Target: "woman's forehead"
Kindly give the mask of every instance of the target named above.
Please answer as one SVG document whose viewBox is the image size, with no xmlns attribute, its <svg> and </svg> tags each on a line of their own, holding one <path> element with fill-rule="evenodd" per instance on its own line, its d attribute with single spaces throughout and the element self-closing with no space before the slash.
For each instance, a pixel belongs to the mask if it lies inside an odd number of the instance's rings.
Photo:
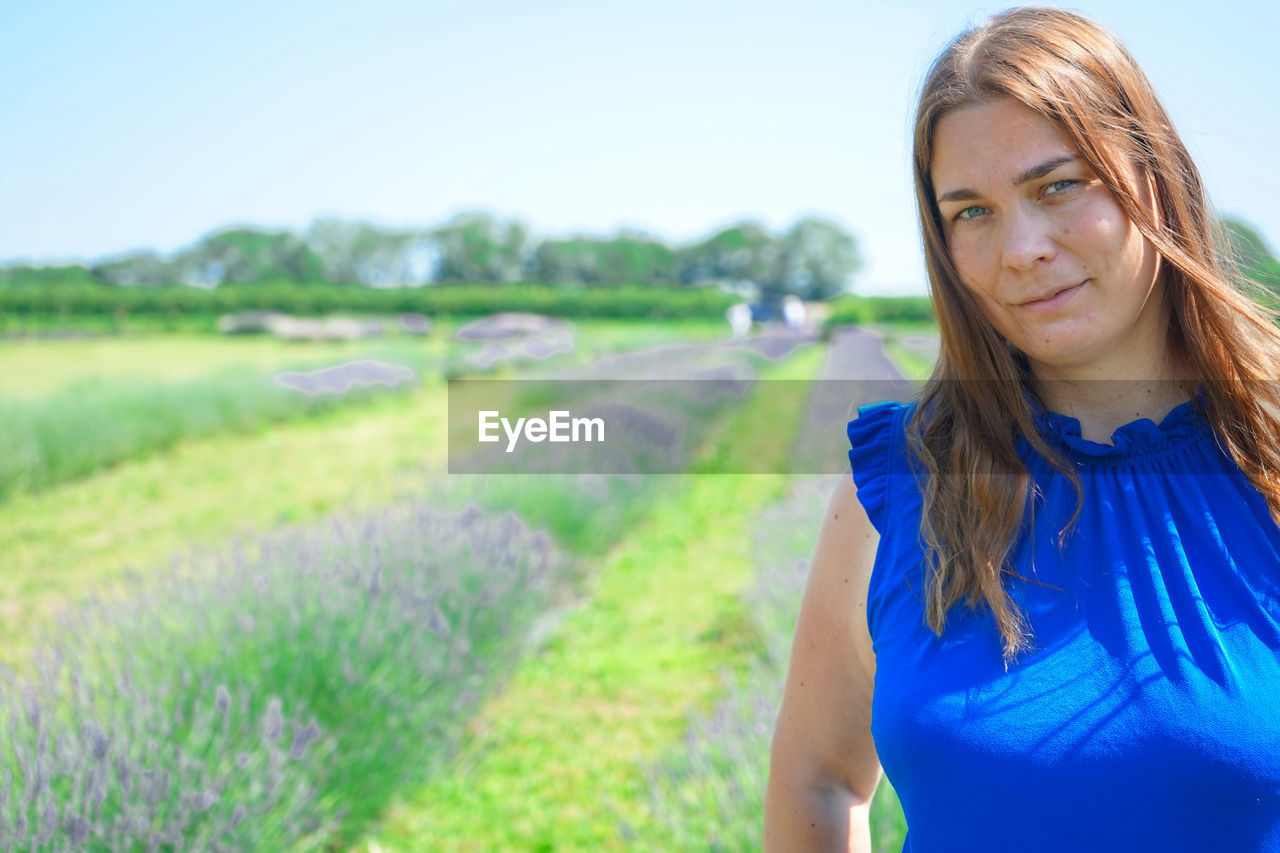
<svg viewBox="0 0 1280 853">
<path fill-rule="evenodd" d="M 1001 99 L 957 108 L 940 117 L 935 127 L 930 171 L 935 190 L 939 196 L 967 188 L 971 182 L 1015 184 L 1031 171 L 1051 160 L 1062 162 L 1080 157 L 1072 141 L 1058 125 L 1017 101 Z"/>
</svg>

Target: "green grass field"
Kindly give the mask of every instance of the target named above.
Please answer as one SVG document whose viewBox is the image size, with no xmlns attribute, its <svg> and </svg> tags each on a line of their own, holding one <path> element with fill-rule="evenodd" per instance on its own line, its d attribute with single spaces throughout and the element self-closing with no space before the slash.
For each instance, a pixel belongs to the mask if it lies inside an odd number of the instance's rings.
<svg viewBox="0 0 1280 853">
<path fill-rule="evenodd" d="M 379 358 L 387 361 L 441 359 L 458 345 L 451 337 L 463 321 L 446 319 L 438 322 L 429 334 L 421 337 L 399 336 L 363 340 L 326 342 L 284 341 L 265 336 L 220 336 L 215 334 L 159 333 L 134 336 L 107 336 L 65 340 L 28 338 L 0 341 L 0 399 L 42 397 L 78 381 L 118 379 L 175 382 L 207 376 L 232 367 L 272 370 L 329 364 L 361 358 Z M 723 323 L 700 320 L 655 322 L 578 320 L 573 323 L 579 342 L 578 351 L 564 361 L 582 361 L 604 353 L 625 351 L 677 340 L 713 340 L 724 337 Z"/>
<path fill-rule="evenodd" d="M 699 467 L 707 476 L 684 476 L 649 517 L 621 541 L 591 578 L 581 603 L 563 618 L 540 655 L 522 669 L 511 687 L 477 718 L 456 771 L 407 796 L 390 814 L 384 831 L 364 844 L 390 850 L 594 850 L 627 849 L 617 827 L 622 818 L 639 827 L 649 822 L 640 760 L 679 740 L 690 711 L 715 701 L 724 669 L 741 669 L 761 643 L 746 622 L 742 594 L 752 581 L 749 523 L 762 506 L 780 494 L 786 478 L 766 475 L 709 476 L 720 466 L 734 468 L 719 449 L 737 444 L 741 432 L 795 431 L 799 412 L 748 405 L 713 442 Z M 812 378 L 821 366 L 821 349 L 808 349 L 769 372 L 770 379 Z"/>
<path fill-rule="evenodd" d="M 302 421 L 268 425 L 250 434 L 207 435 L 33 495 L 18 495 L 0 506 L 0 553 L 6 557 L 6 571 L 0 575 L 0 659 L 10 659 L 58 605 L 131 570 L 144 571 L 175 552 L 286 523 L 311 520 L 341 510 L 360 511 L 423 492 L 444 471 L 446 398 L 443 377 L 424 373 L 420 387 L 402 395 L 381 395 L 353 408 L 336 409 Z M 0 392 L 37 400 L 75 383 L 101 378 L 121 383 L 133 376 L 147 381 L 193 379 L 231 367 L 277 368 L 386 354 L 386 343 L 298 344 L 261 339 L 163 335 L 143 338 L 106 338 L 87 341 L 17 341 L 0 345 L 0 377 L 10 384 Z M 676 340 L 713 340 L 720 328 L 704 322 L 663 324 L 590 322 L 579 325 L 579 349 L 561 360 L 570 365 L 601 355 Z M 394 344 L 444 354 L 449 346 L 445 326 L 432 341 L 404 340 Z"/>
<path fill-rule="evenodd" d="M 681 740 L 691 712 L 709 707 L 724 690 L 723 674 L 742 671 L 765 641 L 747 617 L 742 596 L 753 580 L 749 545 L 752 520 L 786 488 L 782 476 L 665 477 L 622 501 L 615 516 L 606 517 L 574 490 L 549 481 L 542 492 L 520 493 L 519 478 L 495 478 L 486 486 L 450 484 L 444 472 L 446 399 L 443 372 L 456 348 L 444 326 L 431 336 L 336 345 L 179 335 L 63 341 L 27 340 L 0 343 L 0 400 L 38 401 L 80 382 L 122 383 L 132 379 L 183 385 L 226 370 L 265 371 L 368 357 L 428 364 L 417 387 L 253 429 L 196 436 L 31 494 L 17 494 L 0 506 L 0 658 L 21 671 L 60 609 L 165 566 L 172 554 L 215 548 L 283 526 L 364 513 L 414 498 L 455 506 L 470 499 L 523 513 L 579 554 L 578 582 L 544 620 L 540 650 L 471 722 L 459 758 L 425 784 L 382 797 L 391 805 L 351 850 L 645 849 L 643 838 L 625 838 L 618 826 L 643 827 L 651 817 L 641 767 Z M 557 358 L 562 365 L 584 364 L 604 354 L 678 340 L 716 340 L 724 335 L 719 323 L 592 322 L 575 324 L 576 350 Z M 706 474 L 734 467 L 733 453 L 760 453 L 751 436 L 794 428 L 795 411 L 753 409 L 749 403 L 724 421 L 693 469 Z M 816 376 L 823 350 L 815 345 L 770 368 L 774 378 Z"/>
</svg>

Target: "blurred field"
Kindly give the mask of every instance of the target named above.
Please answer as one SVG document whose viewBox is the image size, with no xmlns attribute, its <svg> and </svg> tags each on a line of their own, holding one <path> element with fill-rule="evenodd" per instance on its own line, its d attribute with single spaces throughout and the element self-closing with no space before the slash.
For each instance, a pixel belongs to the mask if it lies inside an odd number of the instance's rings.
<svg viewBox="0 0 1280 853">
<path fill-rule="evenodd" d="M 320 365 L 365 358 L 418 362 L 442 359 L 459 346 L 451 337 L 463 321 L 446 318 L 435 323 L 431 333 L 422 337 L 397 336 L 379 339 L 329 342 L 284 341 L 265 336 L 220 336 L 208 333 L 154 334 L 134 337 L 108 336 L 72 339 L 19 338 L 0 342 L 0 399 L 42 397 L 73 383 L 109 379 L 178 382 L 205 376 L 230 368 L 273 370 Z M 639 348 L 676 340 L 712 340 L 725 336 L 723 322 L 702 320 L 650 322 L 577 320 L 573 323 L 582 343 L 572 360 L 587 360 L 601 354 Z"/>
<path fill-rule="evenodd" d="M 740 665 L 759 643 L 744 623 L 741 595 L 751 581 L 749 522 L 757 509 L 778 495 L 786 479 L 780 476 L 681 477 L 659 507 L 619 543 L 589 580 L 587 595 L 549 636 L 544 652 L 520 672 L 510 689 L 482 714 L 463 753 L 460 772 L 445 775 L 398 806 L 378 843 L 387 850 L 626 849 L 629 843 L 616 832 L 621 813 L 632 817 L 644 803 L 643 775 L 636 760 L 680 739 L 689 709 L 710 703 L 719 691 L 722 667 Z M 796 431 L 801 411 L 752 406 L 750 400 L 708 450 L 702 471 L 713 472 L 722 447 L 734 445 L 737 431 Z M 770 378 L 811 378 L 821 366 L 822 349 L 809 347 L 766 372 Z"/>
<path fill-rule="evenodd" d="M 331 343 L 280 342 L 236 337 L 223 340 L 160 338 L 148 356 L 144 342 L 125 339 L 97 342 L 23 342 L 7 355 L 12 368 L 8 375 L 27 377 L 25 386 L 52 389 L 40 394 L 0 396 L 0 443 L 8 450 L 0 459 L 0 499 L 74 480 L 123 461 L 141 459 L 173 447 L 178 442 L 224 434 L 258 432 L 274 424 L 366 402 L 366 398 L 438 378 L 497 371 L 532 362 L 545 362 L 551 354 L 562 367 L 588 362 L 612 352 L 708 332 L 708 324 L 587 324 L 574 333 L 567 325 L 546 336 L 528 336 L 523 343 L 448 340 L 449 324 L 426 340 L 403 336 L 359 342 Z M 223 352 L 210 346 L 222 342 Z"/>
<path fill-rule="evenodd" d="M 0 648 L 7 658 L 58 605 L 101 583 L 118 579 L 128 570 L 144 572 L 190 546 L 206 546 L 285 523 L 312 520 L 340 510 L 356 511 L 380 506 L 421 485 L 423 475 L 444 470 L 443 421 L 446 400 L 442 381 L 416 391 L 379 399 L 366 408 L 338 410 L 320 419 L 270 428 L 257 435 L 216 436 L 179 445 L 172 450 L 34 495 L 21 495 L 0 506 L 0 552 L 6 557 L 6 570 L 0 578 L 3 615 L 0 620 Z"/>
<path fill-rule="evenodd" d="M 275 371 L 367 358 L 414 367 L 416 383 L 237 428 L 193 432 L 38 489 L 20 489 L 0 505 L 0 659 L 47 682 L 38 690 L 69 722 L 82 713 L 120 731 L 114 747 L 66 734 L 87 756 L 104 750 L 117 757 L 112 775 L 66 757 L 63 777 L 8 813 L 34 835 L 56 825 L 96 839 L 202 838 L 221 849 L 310 849 L 377 838 L 384 849 L 649 849 L 660 835 L 683 849 L 707 849 L 697 834 L 668 827 L 645 840 L 634 830 L 659 814 L 644 774 L 679 742 L 691 718 L 725 693 L 722 672 L 743 673 L 790 628 L 764 628 L 752 619 L 744 597 L 755 576 L 747 531 L 758 513 L 784 493 L 786 477 L 448 478 L 445 470 L 445 377 L 478 370 L 502 377 L 584 368 L 609 355 L 679 341 L 708 344 L 726 337 L 720 322 L 574 322 L 574 349 L 541 362 L 451 340 L 452 324 L 441 324 L 428 336 L 327 344 L 186 335 L 74 340 L 23 340 L 0 343 L 0 405 L 39 407 L 53 399 L 75 411 L 78 388 L 127 389 L 132 381 L 176 396 L 220 376 L 230 383 L 268 381 Z M 401 639 L 357 631 L 376 599 L 342 597 L 355 609 L 285 670 L 251 644 L 232 654 L 212 633 L 243 618 L 217 595 L 219 555 L 238 540 L 238 560 L 272 574 L 289 561 L 269 543 L 290 528 L 301 541 L 327 542 L 329 525 L 386 525 L 379 514 L 419 505 L 455 512 L 470 503 L 486 514 L 512 511 L 533 529 L 549 530 L 567 560 L 547 587 L 496 622 L 481 617 L 506 593 L 487 586 L 484 548 L 456 566 L 460 594 L 442 650 L 465 638 L 467 653 L 439 651 L 470 687 L 397 708 L 389 697 L 410 690 L 377 661 L 403 660 L 394 670 L 414 671 Z M 272 721 L 323 745 L 291 760 L 274 739 L 253 746 L 271 778 L 312 794 L 252 804 L 240 788 L 262 778 L 214 774 L 222 788 L 183 792 L 179 774 L 145 807 L 124 785 L 124 768 L 166 767 L 194 748 L 208 763 L 227 750 L 248 748 L 255 720 Z M 156 689 L 179 680 L 188 692 L 170 712 L 210 719 L 232 713 L 214 688 L 240 682 L 238 728 L 181 730 L 123 725 L 140 700 L 110 689 L 79 699 L 31 653 L 57 649 L 60 656 L 106 674 L 121 666 L 150 673 Z M 796 430 L 801 411 L 753 410 L 749 399 L 740 409 L 727 409 L 693 465 L 699 471 L 732 470 L 732 453 L 756 453 L 749 438 L 763 430 Z M 178 602 L 162 620 L 146 605 L 123 632 L 114 618 L 82 619 L 87 602 L 106 596 L 117 609 L 142 600 L 200 602 L 206 585 L 210 610 L 187 620 Z M 368 756 L 406 748 L 359 734 L 381 726 L 393 734 L 409 719 L 437 720 L 440 730 L 376 774 Z M 378 687 L 361 717 L 320 700 L 333 689 L 301 684 L 296 669 Z M 817 341 L 776 363 L 739 353 L 764 376 L 816 377 L 827 349 Z M 17 771 L 43 747 L 15 706 L 4 718 L 16 729 L 0 762 Z M 281 603 L 254 617 L 279 651 L 302 639 Z M 573 739 L 591 725 L 568 714 L 591 713 L 609 747 L 584 752 Z M 102 812 L 47 807 L 66 795 L 83 804 L 104 796 Z M 598 697 L 581 707 L 546 700 L 576 691 Z M 358 666 L 336 650 L 352 643 L 371 649 Z M 166 566 L 178 566 L 191 593 L 174 593 Z M 559 780 L 535 797 L 520 787 L 532 778 Z M 350 563 L 369 586 L 377 556 Z M 92 444 L 96 432 L 90 423 L 62 440 Z M 606 737 L 623 720 L 637 740 Z M 537 716 L 543 723 L 507 729 L 511 721 Z M 302 586 L 279 601 L 311 600 Z M 748 790 L 737 806 L 751 812 L 756 794 Z M 263 809 L 253 834 L 246 809 Z M 510 674 L 512 687 L 486 705 Z M 56 630 L 54 614 L 76 606 Z"/>
<path fill-rule="evenodd" d="M 214 435 L 187 442 L 37 495 L 19 495 L 0 505 L 0 553 L 6 556 L 0 624 L 0 658 L 22 641 L 60 599 L 83 591 L 94 582 L 114 580 L 130 567 L 141 570 L 182 549 L 337 511 L 369 509 L 423 489 L 428 477 L 444 471 L 445 387 L 440 369 L 423 372 L 419 387 L 401 394 L 381 396 L 355 408 L 333 410 L 307 422 L 269 426 L 247 435 Z M 19 341 L 0 346 L 0 376 L 9 382 L 55 394 L 60 386 L 105 378 L 120 386 L 133 376 L 140 380 L 194 378 L 225 367 L 279 367 L 394 354 L 394 349 L 439 356 L 454 348 L 445 326 L 428 340 L 386 342 L 302 344 L 244 337 L 169 336 L 71 341 Z M 602 355 L 675 340 L 706 339 L 721 331 L 707 322 L 652 324 L 591 322 L 579 325 L 580 347 L 561 363 L 580 363 Z M 93 444 L 95 432 L 90 424 L 74 441 Z"/>
<path fill-rule="evenodd" d="M 235 368 L 274 370 L 340 362 L 360 358 L 383 357 L 390 361 L 408 354 L 415 359 L 443 357 L 450 343 L 442 334 L 423 340 L 407 340 L 372 344 L 367 341 L 315 342 L 288 342 L 261 336 L 220 337 L 215 335 L 167 334 L 141 337 L 106 337 L 75 340 L 19 339 L 0 343 L 0 397 L 34 398 L 52 393 L 70 384 L 99 380 L 153 380 L 172 384 Z"/>
</svg>

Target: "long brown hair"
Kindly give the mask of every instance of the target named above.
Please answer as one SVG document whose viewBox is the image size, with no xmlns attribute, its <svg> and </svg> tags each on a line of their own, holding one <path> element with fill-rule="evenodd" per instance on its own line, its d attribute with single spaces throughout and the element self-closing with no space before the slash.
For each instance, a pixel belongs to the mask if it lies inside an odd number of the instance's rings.
<svg viewBox="0 0 1280 853">
<path fill-rule="evenodd" d="M 1169 346 L 1202 381 L 1206 415 L 1220 441 L 1280 520 L 1280 437 L 1280 334 L 1268 313 L 1244 292 L 1210 211 L 1199 173 L 1151 86 L 1133 58 L 1114 36 L 1081 15 L 1055 9 L 1018 7 L 958 36 L 937 58 L 922 87 L 914 133 L 914 177 L 931 294 L 940 327 L 941 353 L 907 429 L 908 447 L 921 464 L 924 495 L 921 536 L 926 552 L 925 596 L 927 624 L 941 636 L 949 609 L 963 599 L 971 608 L 986 602 L 1002 636 L 1006 666 L 1031 644 L 1026 620 L 1003 586 L 1010 552 L 1030 506 L 1030 475 L 1015 451 L 1019 433 L 1074 484 L 1079 515 L 1084 486 L 1072 467 L 1040 438 L 1024 389 L 1030 378 L 1025 358 L 1011 349 L 987 320 L 950 261 L 930 173 L 937 122 L 950 111 L 1003 98 L 1019 101 L 1060 127 L 1137 228 L 1163 258 L 1160 283 L 1170 310 Z M 1153 182 L 1158 215 L 1148 210 L 1127 178 L 1130 164 Z"/>
</svg>

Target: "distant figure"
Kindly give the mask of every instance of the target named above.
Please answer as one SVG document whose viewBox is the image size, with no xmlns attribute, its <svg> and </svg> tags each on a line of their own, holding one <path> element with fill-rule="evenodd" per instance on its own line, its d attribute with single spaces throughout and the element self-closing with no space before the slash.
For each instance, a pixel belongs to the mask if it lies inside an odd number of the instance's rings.
<svg viewBox="0 0 1280 853">
<path fill-rule="evenodd" d="M 803 327 L 805 323 L 806 311 L 803 303 L 796 295 L 788 295 L 782 302 L 782 312 L 785 325 L 790 328 L 797 329 Z"/>
<path fill-rule="evenodd" d="M 729 308 L 726 313 L 731 329 L 732 337 L 735 339 L 746 338 L 752 322 L 752 313 L 750 307 L 745 303 L 736 303 Z"/>
</svg>

